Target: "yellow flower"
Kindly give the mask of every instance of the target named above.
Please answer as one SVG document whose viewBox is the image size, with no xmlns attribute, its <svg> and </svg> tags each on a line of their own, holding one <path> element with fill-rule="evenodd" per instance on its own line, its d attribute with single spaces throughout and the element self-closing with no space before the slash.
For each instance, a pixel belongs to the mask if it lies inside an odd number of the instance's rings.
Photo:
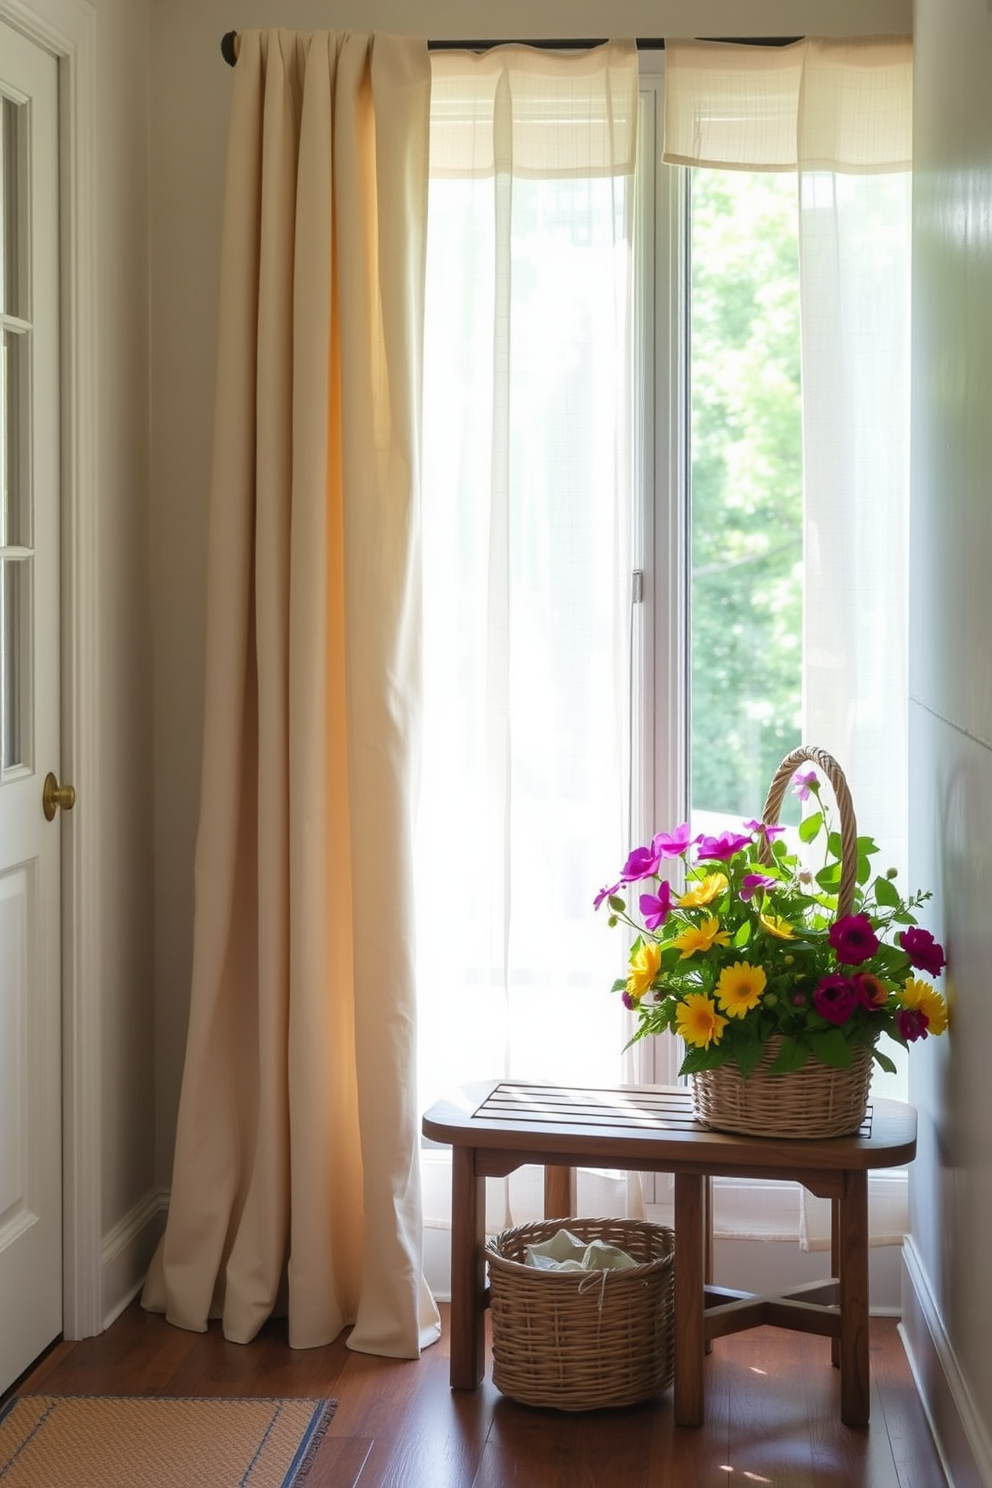
<svg viewBox="0 0 992 1488">
<path fill-rule="evenodd" d="M 766 984 L 766 975 L 762 967 L 752 965 L 746 961 L 736 963 L 722 971 L 716 986 L 716 994 L 721 1007 L 730 1017 L 742 1017 L 759 1003 Z"/>
<path fill-rule="evenodd" d="M 728 879 L 722 872 L 707 874 L 703 879 L 694 881 L 677 902 L 683 907 L 701 907 L 710 903 L 728 888 Z"/>
<path fill-rule="evenodd" d="M 727 1019 L 718 1014 L 714 1002 L 702 993 L 689 993 L 676 1009 L 676 1017 L 678 1032 L 688 1044 L 705 1049 L 720 1041 Z"/>
<path fill-rule="evenodd" d="M 927 1033 L 937 1036 L 947 1029 L 948 1017 L 947 1007 L 942 997 L 926 982 L 910 977 L 898 994 L 902 1007 L 918 1009 L 927 1016 Z"/>
<path fill-rule="evenodd" d="M 786 940 L 794 938 L 795 934 L 794 928 L 786 921 L 776 916 L 763 914 L 758 917 L 762 926 L 768 933 L 777 938 Z"/>
<path fill-rule="evenodd" d="M 710 916 L 699 925 L 689 927 L 673 939 L 672 944 L 680 950 L 681 959 L 686 959 L 698 952 L 707 952 L 715 946 L 726 946 L 730 940 L 730 932 L 720 929 L 720 922 L 718 916 Z"/>
<path fill-rule="evenodd" d="M 626 989 L 631 998 L 639 1000 L 651 987 L 660 967 L 661 949 L 655 941 L 645 941 L 630 958 Z"/>
</svg>

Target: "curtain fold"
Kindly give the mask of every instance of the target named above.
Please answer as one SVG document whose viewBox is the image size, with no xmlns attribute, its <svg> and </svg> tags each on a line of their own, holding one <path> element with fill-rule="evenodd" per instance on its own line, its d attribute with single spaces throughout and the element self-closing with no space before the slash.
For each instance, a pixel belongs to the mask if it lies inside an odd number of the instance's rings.
<svg viewBox="0 0 992 1488">
<path fill-rule="evenodd" d="M 215 1315 L 232 1341 L 249 1341 L 272 1312 L 287 1307 L 292 1347 L 326 1344 L 351 1323 L 350 1347 L 407 1358 L 438 1336 L 438 1314 L 423 1280 L 415 1054 L 412 889 L 408 848 L 419 704 L 418 473 L 430 73 L 426 45 L 406 38 L 244 31 L 233 91 L 222 248 L 220 326 L 209 542 L 206 688 L 190 1017 L 167 1227 L 146 1282 L 143 1304 L 201 1332 Z"/>
</svg>

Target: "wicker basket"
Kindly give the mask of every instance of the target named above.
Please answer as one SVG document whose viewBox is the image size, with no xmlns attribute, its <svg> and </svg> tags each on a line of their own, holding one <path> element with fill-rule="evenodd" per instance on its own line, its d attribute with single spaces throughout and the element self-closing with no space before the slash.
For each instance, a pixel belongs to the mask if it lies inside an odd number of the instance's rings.
<svg viewBox="0 0 992 1488">
<path fill-rule="evenodd" d="M 851 1067 L 837 1070 L 811 1058 L 800 1070 L 781 1074 L 768 1073 L 781 1041 L 772 1038 L 760 1063 L 745 1080 L 735 1063 L 691 1075 L 694 1107 L 697 1119 L 710 1128 L 741 1134 L 783 1138 L 816 1139 L 850 1134 L 860 1129 L 867 1107 L 873 1062 L 871 1047 L 854 1046 Z M 838 892 L 838 918 L 852 913 L 857 869 L 857 825 L 849 788 L 840 766 L 828 752 L 813 746 L 801 746 L 785 757 L 777 769 L 767 795 L 762 818 L 765 824 L 775 824 L 787 785 L 799 764 L 810 760 L 822 770 L 832 786 L 840 817 L 841 851 L 841 877 Z"/>
<path fill-rule="evenodd" d="M 524 1404 L 576 1412 L 629 1405 L 654 1397 L 670 1384 L 673 1376 L 674 1232 L 667 1227 L 635 1220 L 567 1218 L 516 1226 L 488 1242 L 494 1383 L 502 1393 Z M 527 1247 L 550 1239 L 563 1227 L 586 1243 L 597 1239 L 624 1250 L 637 1264 L 625 1270 L 573 1271 L 544 1270 L 523 1263 Z"/>
<path fill-rule="evenodd" d="M 692 1075 L 693 1104 L 696 1118 L 710 1128 L 740 1134 L 781 1138 L 816 1139 L 851 1134 L 859 1129 L 865 1117 L 872 1071 L 871 1049 L 861 1045 L 853 1048 L 851 1067 L 837 1070 L 811 1058 L 802 1069 L 785 1074 L 769 1074 L 768 1067 L 776 1057 L 781 1040 L 773 1038 L 755 1070 L 745 1080 L 734 1063 Z"/>
</svg>

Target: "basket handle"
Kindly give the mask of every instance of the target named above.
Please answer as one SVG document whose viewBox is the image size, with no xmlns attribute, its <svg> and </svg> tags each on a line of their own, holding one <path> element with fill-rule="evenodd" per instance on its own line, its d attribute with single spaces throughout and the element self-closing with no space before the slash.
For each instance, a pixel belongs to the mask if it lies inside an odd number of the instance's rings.
<svg viewBox="0 0 992 1488">
<path fill-rule="evenodd" d="M 809 761 L 820 767 L 832 786 L 840 817 L 841 851 L 841 875 L 838 893 L 838 919 L 849 915 L 853 909 L 857 866 L 857 826 L 851 795 L 844 773 L 839 764 L 828 752 L 816 746 L 801 745 L 784 757 L 777 769 L 770 785 L 763 809 L 762 820 L 765 825 L 775 825 L 787 786 L 799 764 Z M 764 839 L 761 844 L 761 856 L 768 862 L 771 857 L 769 845 Z"/>
</svg>

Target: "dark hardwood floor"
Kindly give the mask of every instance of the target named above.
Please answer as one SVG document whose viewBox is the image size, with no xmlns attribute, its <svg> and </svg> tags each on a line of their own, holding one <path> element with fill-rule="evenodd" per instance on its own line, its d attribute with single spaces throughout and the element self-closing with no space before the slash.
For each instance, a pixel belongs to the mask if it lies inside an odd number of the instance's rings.
<svg viewBox="0 0 992 1488">
<path fill-rule="evenodd" d="M 827 1340 L 765 1327 L 716 1341 L 706 1364 L 707 1422 L 700 1430 L 673 1427 L 670 1389 L 658 1401 L 627 1409 L 577 1415 L 523 1407 L 501 1397 L 488 1379 L 476 1393 L 450 1392 L 446 1338 L 416 1361 L 393 1361 L 350 1352 L 343 1337 L 325 1348 L 297 1352 L 286 1347 L 284 1326 L 273 1321 L 250 1346 L 229 1344 L 215 1325 L 204 1335 L 185 1333 L 134 1305 L 102 1336 L 75 1343 L 58 1343 L 20 1385 L 20 1389 L 55 1393 L 209 1395 L 329 1395 L 340 1402 L 307 1481 L 307 1488 L 555 1488 L 753 1488 L 947 1488 L 893 1319 L 871 1320 L 872 1425 L 860 1430 L 839 1422 L 839 1383 Z"/>
</svg>

